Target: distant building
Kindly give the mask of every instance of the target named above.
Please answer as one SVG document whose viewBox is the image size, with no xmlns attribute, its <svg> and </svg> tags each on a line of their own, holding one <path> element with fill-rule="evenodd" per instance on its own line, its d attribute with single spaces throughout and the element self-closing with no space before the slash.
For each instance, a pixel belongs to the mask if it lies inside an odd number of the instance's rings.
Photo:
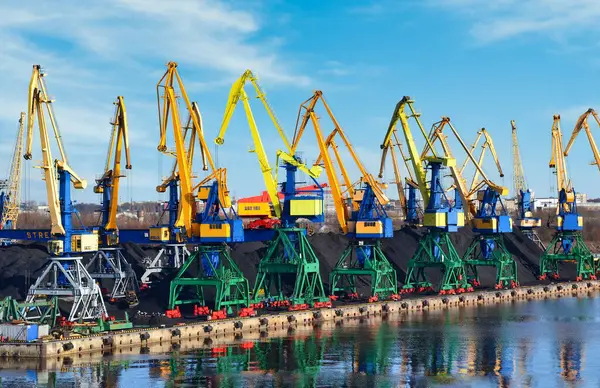
<svg viewBox="0 0 600 388">
<path fill-rule="evenodd" d="M 550 208 L 556 207 L 558 203 L 558 199 L 556 198 L 535 198 L 534 201 L 534 208 L 537 210 L 542 210 Z"/>
</svg>

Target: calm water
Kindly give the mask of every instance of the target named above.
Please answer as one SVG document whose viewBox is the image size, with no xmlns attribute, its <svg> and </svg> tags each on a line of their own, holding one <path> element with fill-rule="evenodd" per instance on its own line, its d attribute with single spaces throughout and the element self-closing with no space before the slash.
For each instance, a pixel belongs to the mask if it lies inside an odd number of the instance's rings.
<svg viewBox="0 0 600 388">
<path fill-rule="evenodd" d="M 457 310 L 427 313 L 407 317 L 403 320 L 348 322 L 342 326 L 291 334 L 285 338 L 273 338 L 220 349 L 204 349 L 185 353 L 140 355 L 130 358 L 104 358 L 103 362 L 91 365 L 67 367 L 57 371 L 1 370 L 2 387 L 199 387 L 329 387 L 432 387 L 600 387 L 600 297 L 590 298 L 571 298 L 485 307 L 470 307 Z"/>
</svg>

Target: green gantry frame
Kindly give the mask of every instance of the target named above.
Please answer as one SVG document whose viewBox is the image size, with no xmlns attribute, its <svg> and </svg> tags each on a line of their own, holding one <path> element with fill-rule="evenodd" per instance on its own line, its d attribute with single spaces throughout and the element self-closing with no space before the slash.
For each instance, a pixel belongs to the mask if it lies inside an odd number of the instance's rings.
<svg viewBox="0 0 600 388">
<path fill-rule="evenodd" d="M 460 292 L 468 289 L 472 286 L 468 282 L 463 262 L 450 239 L 449 232 L 440 231 L 432 227 L 419 241 L 419 246 L 415 254 L 408 263 L 406 279 L 403 289 L 409 291 L 421 291 L 433 289 L 433 285 L 428 280 L 425 270 L 427 268 L 440 268 L 443 275 L 441 282 L 437 287 L 436 291 L 441 292 L 456 291 Z"/>
<path fill-rule="evenodd" d="M 253 303 L 268 299 L 279 301 L 288 300 L 292 305 L 303 304 L 312 305 L 316 302 L 324 302 L 329 300 L 325 293 L 323 284 L 319 270 L 319 262 L 307 238 L 305 229 L 299 228 L 277 228 L 275 232 L 275 237 L 269 244 L 266 255 L 260 261 L 253 294 Z M 282 280 L 283 275 L 295 275 L 293 290 L 291 294 L 285 292 Z M 264 291 L 264 296 L 260 296 L 260 291 Z"/>
<path fill-rule="evenodd" d="M 57 297 L 52 297 L 48 299 L 41 299 L 30 302 L 18 302 L 9 296 L 0 301 L 0 322 L 11 322 L 15 320 L 21 320 L 31 322 L 36 322 L 42 324 L 47 324 L 51 327 L 55 327 L 57 318 L 60 314 Z"/>
<path fill-rule="evenodd" d="M 356 279 L 360 277 L 370 277 L 370 296 L 376 295 L 380 298 L 385 299 L 398 292 L 396 272 L 386 257 L 382 250 L 380 241 L 369 242 L 351 241 L 340 257 L 330 275 L 331 294 L 334 295 L 339 292 L 352 293 L 357 293 Z M 363 265 L 357 260 L 359 254 L 366 258 Z"/>
<path fill-rule="evenodd" d="M 559 278 L 559 263 L 577 263 L 577 280 L 595 280 L 597 270 L 593 255 L 585 243 L 580 232 L 570 231 L 558 231 L 554 236 L 551 242 L 547 247 L 540 259 L 540 277 L 544 280 L 548 274 L 554 278 Z M 566 253 L 562 243 L 565 238 L 572 240 L 572 245 L 568 253 Z"/>
<path fill-rule="evenodd" d="M 239 268 L 232 259 L 229 253 L 229 247 L 222 245 L 206 246 L 202 245 L 197 247 L 197 251 L 193 252 L 180 269 L 170 284 L 169 309 L 173 309 L 178 305 L 193 304 L 206 305 L 204 293 L 205 288 L 215 288 L 215 294 L 214 311 L 226 308 L 228 314 L 233 313 L 233 309 L 250 306 L 249 287 L 248 281 Z M 194 296 L 190 299 L 180 299 L 181 291 L 191 288 Z M 188 275 L 186 271 L 195 263 L 198 275 L 194 276 Z M 210 257 L 215 254 L 219 255 L 219 264 L 215 266 Z M 211 273 L 207 274 L 203 267 L 203 261 L 211 267 Z"/>
<path fill-rule="evenodd" d="M 506 287 L 505 288 L 518 286 L 517 265 L 512 256 L 505 246 L 503 234 L 491 234 L 489 235 L 479 235 L 473 239 L 463 258 L 466 268 L 469 283 L 475 286 L 481 285 L 478 272 L 478 267 L 496 267 L 496 288 Z M 482 244 L 486 244 L 488 249 L 492 252 L 491 257 L 487 259 L 483 257 L 482 248 Z"/>
</svg>

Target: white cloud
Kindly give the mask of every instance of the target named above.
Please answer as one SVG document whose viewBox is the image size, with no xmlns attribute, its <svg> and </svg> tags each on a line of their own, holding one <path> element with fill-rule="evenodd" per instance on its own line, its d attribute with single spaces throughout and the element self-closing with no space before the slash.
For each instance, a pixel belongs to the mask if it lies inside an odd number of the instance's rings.
<svg viewBox="0 0 600 388">
<path fill-rule="evenodd" d="M 470 32 L 477 41 L 484 44 L 522 36 L 535 34 L 561 40 L 584 31 L 598 30 L 597 20 L 600 15 L 600 2 L 593 0 L 499 0 L 491 1 L 469 0 L 429 0 L 426 5 L 436 7 L 441 7 L 458 13 L 471 21 Z"/>
<path fill-rule="evenodd" d="M 160 178 L 156 166 L 159 155 L 155 150 L 158 139 L 155 96 L 155 84 L 162 75 L 165 63 L 172 60 L 177 61 L 189 92 L 223 89 L 223 103 L 217 103 L 219 120 L 229 86 L 245 69 L 250 68 L 268 85 L 305 86 L 312 80 L 294 69 L 299 65 L 282 54 L 284 36 L 271 37 L 260 35 L 269 20 L 267 16 L 215 0 L 183 0 L 176 2 L 157 0 L 124 0 L 90 1 L 84 5 L 74 0 L 68 0 L 60 3 L 36 2 L 35 6 L 27 2 L 0 2 L 0 89 L 0 128 L 7 128 L 12 144 L 14 123 L 21 111 L 27 108 L 27 87 L 33 64 L 42 64 L 49 76 L 47 80 L 49 94 L 56 99 L 55 110 L 71 166 L 91 184 L 102 169 L 110 130 L 109 121 L 113 112 L 112 100 L 119 94 L 124 95 L 128 109 L 134 168 L 147 170 L 133 173 L 136 181 L 133 189 L 145 193 L 154 189 Z M 0 156 L 7 160 L 12 152 L 11 145 L 0 148 Z M 34 142 L 34 159 L 39 159 L 39 146 Z M 79 198 L 94 199 L 89 189 Z M 31 194 L 41 199 L 45 198 L 43 191 Z"/>
</svg>

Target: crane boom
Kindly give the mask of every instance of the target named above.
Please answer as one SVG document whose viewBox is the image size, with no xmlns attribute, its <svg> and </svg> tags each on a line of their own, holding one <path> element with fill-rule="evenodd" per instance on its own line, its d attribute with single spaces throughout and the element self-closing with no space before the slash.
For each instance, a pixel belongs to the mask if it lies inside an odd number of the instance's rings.
<svg viewBox="0 0 600 388">
<path fill-rule="evenodd" d="M 43 78 L 46 74 L 41 69 L 41 65 L 34 65 L 29 89 L 26 147 L 24 156 L 28 161 L 32 156 L 33 129 L 37 119 L 42 153 L 42 165 L 38 167 L 43 170 L 46 184 L 46 191 L 51 221 L 51 234 L 55 236 L 65 236 L 65 230 L 61 218 L 61 206 L 58 191 L 58 178 L 56 173 L 57 169 L 69 172 L 70 179 L 76 189 L 84 189 L 87 185 L 86 180 L 77 176 L 69 166 L 60 134 L 51 105 L 52 101 L 48 96 Z M 61 158 L 60 160 L 52 160 L 50 140 L 44 112 L 44 106 L 48 114 Z"/>
<path fill-rule="evenodd" d="M 512 137 L 513 165 L 513 187 L 515 196 L 518 196 L 520 192 L 526 192 L 528 187 L 526 181 L 523 167 L 520 154 L 520 150 L 518 142 L 517 131 L 517 127 L 515 121 L 511 119 Z"/>
<path fill-rule="evenodd" d="M 334 140 L 335 136 L 339 136 L 350 154 L 354 162 L 361 174 L 361 180 L 368 184 L 373 192 L 379 203 L 384 207 L 390 201 L 381 189 L 381 185 L 375 179 L 366 169 L 360 160 L 349 140 L 323 96 L 323 92 L 317 89 L 312 97 L 305 101 L 301 106 L 300 115 L 301 109 L 305 110 L 302 120 L 296 120 L 301 125 L 296 128 L 293 145 L 297 146 L 302 137 L 302 135 L 309 120 L 312 122 L 318 142 L 320 153 L 314 165 L 319 165 L 322 161 L 324 165 L 331 189 L 337 216 L 341 228 L 344 233 L 348 233 L 348 227 L 349 215 L 346 209 L 346 201 L 341 188 L 334 166 L 333 161 L 330 156 L 328 150 L 333 149 L 336 160 L 344 180 L 350 198 L 354 197 L 353 184 L 349 177 L 347 170 L 338 151 L 338 148 Z M 319 122 L 319 120 L 314 110 L 318 101 L 321 101 L 334 125 L 334 129 L 325 140 Z M 353 205 L 355 210 L 358 209 Z"/>
<path fill-rule="evenodd" d="M 224 137 L 238 102 L 242 100 L 250 130 L 255 152 L 260 166 L 267 192 L 274 209 L 275 216 L 280 219 L 282 212 L 282 206 L 278 194 L 278 187 L 277 172 L 273 170 L 269 162 L 250 104 L 248 96 L 244 88 L 246 82 L 250 82 L 254 88 L 286 148 L 287 152 L 280 150 L 277 151 L 277 157 L 294 166 L 305 173 L 314 178 L 318 177 L 321 171 L 319 168 L 308 168 L 295 157 L 295 147 L 291 146 L 282 127 L 276 117 L 273 110 L 267 100 L 264 92 L 258 83 L 258 80 L 250 70 L 246 70 L 232 85 L 223 119 L 218 135 L 214 140 L 217 145 L 224 145 Z"/>
<path fill-rule="evenodd" d="M 116 221 L 119 197 L 119 190 L 121 174 L 121 167 L 122 151 L 124 150 L 126 159 L 125 166 L 126 169 L 131 169 L 127 116 L 124 100 L 122 96 L 118 96 L 114 103 L 115 107 L 114 117 L 111 123 L 112 128 L 107 155 L 104 173 L 101 178 L 96 180 L 96 185 L 93 192 L 104 194 L 103 202 L 103 213 L 103 227 L 105 232 L 117 231 L 118 227 Z"/>
<path fill-rule="evenodd" d="M 21 173 L 23 146 L 24 127 L 25 119 L 25 113 L 21 111 L 15 146 L 13 153 L 9 178 L 7 182 L 6 191 L 3 195 L 3 202 L 2 217 L 0 221 L 0 228 L 16 229 L 16 225 L 19 215 L 21 196 Z"/>
<path fill-rule="evenodd" d="M 593 116 L 593 117 L 599 127 L 600 127 L 600 119 L 597 113 L 594 109 L 590 108 L 578 118 L 572 134 L 567 145 L 564 150 L 564 155 L 568 157 L 568 155 L 577 135 L 578 135 L 582 128 L 585 130 L 589 143 L 593 153 L 594 159 L 594 164 L 600 169 L 600 153 L 597 146 L 592 134 L 588 122 L 589 115 Z"/>
<path fill-rule="evenodd" d="M 552 154 L 549 167 L 555 169 L 557 184 L 557 189 L 559 192 L 563 190 L 568 194 L 573 192 L 570 179 L 568 177 L 565 154 L 562 147 L 563 143 L 562 133 L 560 125 L 560 115 L 553 115 L 552 136 Z"/>
<path fill-rule="evenodd" d="M 428 203 L 429 199 L 429 193 L 427 189 L 427 182 L 426 173 L 420 153 L 419 153 L 411 131 L 408 119 L 414 118 L 421 132 L 427 143 L 422 154 L 425 154 L 428 150 L 432 151 L 434 157 L 438 157 L 434 149 L 419 118 L 420 114 L 415 111 L 413 104 L 413 100 L 408 96 L 404 96 L 396 105 L 387 131 L 381 146 L 382 152 L 380 173 L 383 171 L 387 153 L 393 145 L 392 141 L 398 121 L 401 123 L 410 159 L 419 189 L 421 193 L 424 203 Z M 410 114 L 406 113 L 405 108 L 408 106 Z"/>
</svg>

